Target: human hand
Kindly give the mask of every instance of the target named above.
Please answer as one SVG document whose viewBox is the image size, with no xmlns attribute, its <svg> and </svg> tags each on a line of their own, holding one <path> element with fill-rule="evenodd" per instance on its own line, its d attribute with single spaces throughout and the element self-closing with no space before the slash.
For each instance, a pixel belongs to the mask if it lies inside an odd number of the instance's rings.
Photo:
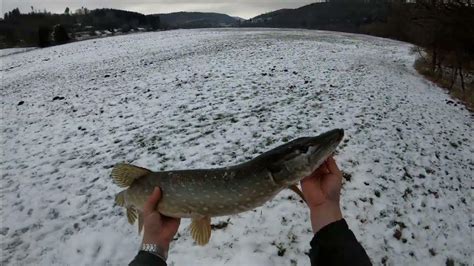
<svg viewBox="0 0 474 266">
<path fill-rule="evenodd" d="M 314 234 L 317 232 L 323 227 L 331 223 L 342 219 L 342 215 L 339 202 L 340 200 L 340 192 L 342 185 L 342 174 L 333 158 L 329 157 L 324 163 L 309 176 L 300 181 L 303 194 L 310 209 L 311 221 Z"/>
<path fill-rule="evenodd" d="M 179 227 L 180 223 L 180 219 L 168 217 L 161 214 L 156 210 L 156 206 L 157 206 L 161 197 L 161 190 L 157 186 L 146 202 L 143 209 L 144 227 L 144 234 L 142 244 L 153 244 L 157 245 L 160 250 L 165 254 L 162 254 L 166 259 L 169 248 L 169 245 L 177 231 Z"/>
</svg>

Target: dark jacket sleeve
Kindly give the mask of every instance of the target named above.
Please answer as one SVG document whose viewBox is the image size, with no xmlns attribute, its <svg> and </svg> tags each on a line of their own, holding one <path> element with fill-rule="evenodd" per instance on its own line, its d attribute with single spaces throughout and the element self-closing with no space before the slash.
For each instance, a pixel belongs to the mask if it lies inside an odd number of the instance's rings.
<svg viewBox="0 0 474 266">
<path fill-rule="evenodd" d="M 129 266 L 167 266 L 166 262 L 157 256 L 145 251 L 139 251 L 139 252 L 134 259 L 130 262 Z"/>
<path fill-rule="evenodd" d="M 329 224 L 316 233 L 310 243 L 311 247 L 309 255 L 312 266 L 319 265 L 352 265 L 356 266 L 363 265 L 372 265 L 369 258 L 364 249 L 357 240 L 353 233 L 349 228 L 345 220 L 341 218 L 341 220 Z"/>
</svg>

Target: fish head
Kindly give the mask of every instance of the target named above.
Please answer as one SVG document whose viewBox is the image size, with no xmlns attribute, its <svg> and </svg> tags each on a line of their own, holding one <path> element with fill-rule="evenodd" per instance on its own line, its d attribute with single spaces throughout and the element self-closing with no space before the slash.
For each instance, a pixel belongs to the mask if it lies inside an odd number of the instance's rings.
<svg viewBox="0 0 474 266">
<path fill-rule="evenodd" d="M 296 139 L 288 143 L 278 147 L 262 155 L 262 156 L 266 156 L 265 160 L 267 163 L 267 169 L 270 173 L 275 183 L 285 186 L 294 184 L 313 172 L 333 153 L 338 145 L 341 141 L 344 135 L 344 131 L 341 129 L 335 129 L 314 137 L 304 137 Z"/>
</svg>

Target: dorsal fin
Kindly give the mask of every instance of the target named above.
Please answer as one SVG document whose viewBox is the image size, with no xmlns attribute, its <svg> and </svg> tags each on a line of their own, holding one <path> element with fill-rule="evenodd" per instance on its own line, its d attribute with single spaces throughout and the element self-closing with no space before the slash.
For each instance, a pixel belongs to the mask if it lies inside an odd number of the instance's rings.
<svg viewBox="0 0 474 266">
<path fill-rule="evenodd" d="M 126 187 L 130 186 L 133 182 L 135 180 L 141 177 L 150 173 L 151 173 L 151 171 L 147 169 L 128 164 L 124 163 L 118 163 L 113 169 L 111 173 L 111 175 L 115 182 L 116 182 L 118 186 L 122 187 Z"/>
</svg>

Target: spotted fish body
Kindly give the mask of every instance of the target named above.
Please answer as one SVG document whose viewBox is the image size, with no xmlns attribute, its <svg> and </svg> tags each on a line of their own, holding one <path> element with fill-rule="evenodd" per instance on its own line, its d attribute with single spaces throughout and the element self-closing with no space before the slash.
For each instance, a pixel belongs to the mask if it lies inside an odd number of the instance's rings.
<svg viewBox="0 0 474 266">
<path fill-rule="evenodd" d="M 333 153 L 343 136 L 343 130 L 336 129 L 314 137 L 300 138 L 275 148 L 247 162 L 233 166 L 220 168 L 153 172 L 143 168 L 125 164 L 119 164 L 112 170 L 112 176 L 118 185 L 128 188 L 119 193 L 116 198 L 117 204 L 127 208 L 127 216 L 132 224 L 138 217 L 140 229 L 142 224 L 141 215 L 144 203 L 157 185 L 162 190 L 162 197 L 157 208 L 159 212 L 167 216 L 179 218 L 192 218 L 191 231 L 195 240 L 202 245 L 208 242 L 210 235 L 210 217 L 236 214 L 257 208 L 270 200 L 282 190 L 291 187 L 302 195 L 295 185 L 299 181 L 310 174 L 326 160 Z"/>
<path fill-rule="evenodd" d="M 280 191 L 286 187 L 273 183 L 264 169 L 259 171 L 255 168 L 253 172 L 246 171 L 247 167 L 245 164 L 238 166 L 208 170 L 194 170 L 172 171 L 150 173 L 131 185 L 127 194 L 132 195 L 144 195 L 143 191 L 147 190 L 147 194 L 152 192 L 152 188 L 158 186 L 163 190 L 162 198 L 158 207 L 159 212 L 169 217 L 192 218 L 198 216 L 207 216 L 211 217 L 229 215 L 251 210 L 263 204 L 272 198 Z M 139 207 L 146 197 L 141 196 L 137 201 L 135 206 Z"/>
</svg>

